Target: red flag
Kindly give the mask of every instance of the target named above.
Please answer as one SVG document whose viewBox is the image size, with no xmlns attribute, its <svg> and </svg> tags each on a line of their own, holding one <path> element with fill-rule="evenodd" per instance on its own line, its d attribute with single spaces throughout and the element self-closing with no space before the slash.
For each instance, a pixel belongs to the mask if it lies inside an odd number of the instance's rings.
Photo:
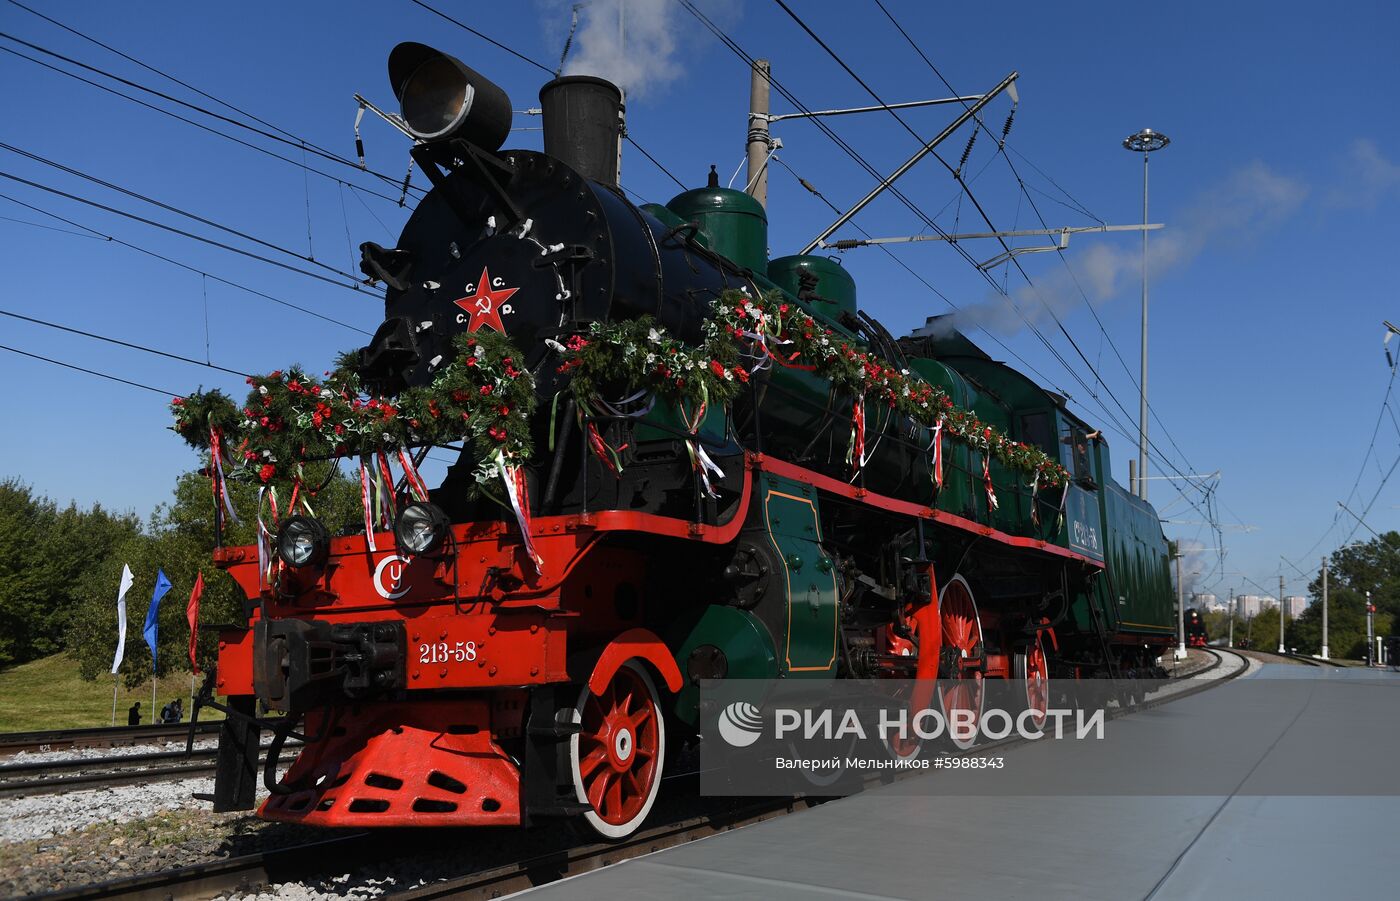
<svg viewBox="0 0 1400 901">
<path fill-rule="evenodd" d="M 199 611 L 199 603 L 203 589 L 202 570 L 197 576 L 192 592 L 187 605 L 187 617 L 190 629 L 189 656 L 194 674 L 199 674 L 200 670 L 196 660 L 197 638 L 197 626 Z"/>
</svg>

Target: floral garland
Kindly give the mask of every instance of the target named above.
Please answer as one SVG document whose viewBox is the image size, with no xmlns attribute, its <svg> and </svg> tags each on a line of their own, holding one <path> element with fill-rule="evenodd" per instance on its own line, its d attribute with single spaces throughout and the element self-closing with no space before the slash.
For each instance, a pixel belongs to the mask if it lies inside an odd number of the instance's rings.
<svg viewBox="0 0 1400 901">
<path fill-rule="evenodd" d="M 455 357 L 426 386 L 407 388 L 395 398 L 367 395 L 348 356 L 319 380 L 297 367 L 247 379 L 252 389 L 241 408 L 220 390 L 198 391 L 172 401 L 173 429 L 193 447 L 210 453 L 215 493 L 236 520 L 223 481 L 229 477 L 268 488 L 276 508 L 276 485 L 292 484 L 292 508 L 305 481 L 305 464 L 359 455 L 367 538 L 372 548 L 372 508 L 384 525 L 392 520 L 391 461 L 395 452 L 413 493 L 427 497 L 405 448 L 466 440 L 481 462 L 475 474 L 478 490 L 500 483 L 529 543 L 522 465 L 534 453 L 529 426 L 537 404 L 534 377 L 517 365 L 524 357 L 504 333 L 484 331 L 454 338 Z M 1031 479 L 1031 491 L 1068 484 L 1068 471 L 1038 448 L 1014 440 L 956 406 L 943 390 L 861 349 L 777 294 L 756 299 L 745 292 L 727 291 L 715 302 L 698 347 L 682 344 L 651 318 L 591 324 L 586 332 L 549 345 L 558 353 L 591 450 L 617 473 L 621 471 L 620 449 L 609 448 L 592 420 L 602 414 L 639 417 L 659 399 L 675 406 L 692 436 L 712 405 L 728 405 L 757 372 L 775 365 L 809 371 L 853 398 L 850 461 L 857 472 L 869 460 L 863 428 L 867 403 L 880 403 L 930 431 L 934 481 L 942 486 L 942 438 L 958 439 L 984 452 L 983 476 L 990 506 L 997 506 L 990 475 L 991 458 Z M 693 437 L 685 443 L 705 492 L 715 494 L 709 476 L 722 474 Z"/>
<path fill-rule="evenodd" d="M 406 448 L 465 440 L 479 457 L 473 488 L 489 493 L 497 483 L 520 524 L 527 552 L 538 568 L 541 562 L 532 545 L 521 464 L 533 454 L 530 423 L 537 401 L 533 376 L 516 365 L 524 359 L 505 334 L 460 334 L 454 339 L 455 357 L 435 375 L 429 386 L 408 388 L 393 399 L 367 395 L 348 355 L 320 380 L 295 367 L 248 379 L 251 391 L 240 409 L 221 391 L 198 392 L 172 400 L 173 429 L 195 449 L 210 452 L 214 493 L 233 519 L 237 518 L 224 483 L 227 477 L 260 484 L 258 507 L 260 572 L 271 573 L 270 531 L 263 523 L 264 490 L 271 502 L 272 521 L 277 523 L 277 484 L 292 483 L 288 512 L 294 510 L 306 482 L 305 465 L 314 460 L 334 461 L 358 453 L 367 548 L 375 552 L 375 527 L 390 528 L 395 518 L 392 463 L 396 456 L 411 494 L 424 501 L 429 495 Z"/>
<path fill-rule="evenodd" d="M 941 438 L 950 436 L 984 452 L 984 479 L 992 507 L 996 505 L 988 467 L 991 458 L 1030 478 L 1032 491 L 1068 483 L 1068 471 L 1039 448 L 1015 440 L 978 419 L 974 413 L 957 408 L 944 390 L 859 348 L 779 295 L 755 298 L 745 292 L 727 291 L 716 301 L 699 347 L 685 347 L 648 317 L 617 323 L 593 323 L 585 336 L 572 337 L 567 346 L 556 345 L 564 360 L 558 370 L 571 376 L 570 388 L 581 412 L 597 408 L 608 390 L 646 391 L 676 405 L 682 413 L 731 400 L 756 371 L 774 365 L 807 370 L 831 382 L 835 389 L 853 396 L 852 464 L 857 470 L 867 462 L 863 426 L 866 403 L 881 402 L 931 432 L 935 481 L 942 486 Z M 601 449 L 590 437 L 595 453 Z"/>
<path fill-rule="evenodd" d="M 222 391 L 196 392 L 171 402 L 175 431 L 197 450 L 210 451 L 216 433 L 235 478 L 262 484 L 291 481 L 305 462 L 466 439 L 484 460 L 499 455 L 520 463 L 533 454 L 529 425 L 536 401 L 533 376 L 515 365 L 523 357 L 506 336 L 492 332 L 459 335 L 455 340 L 456 357 L 438 372 L 429 386 L 408 388 L 395 399 L 368 396 L 347 360 L 320 380 L 295 367 L 249 378 L 250 394 L 241 409 Z M 479 472 L 479 483 L 490 478 Z"/>
</svg>

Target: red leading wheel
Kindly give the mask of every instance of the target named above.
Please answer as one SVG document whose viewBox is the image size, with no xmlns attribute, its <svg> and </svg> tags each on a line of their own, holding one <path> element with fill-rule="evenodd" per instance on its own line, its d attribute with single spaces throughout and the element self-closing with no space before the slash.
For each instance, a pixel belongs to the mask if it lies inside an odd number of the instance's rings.
<svg viewBox="0 0 1400 901">
<path fill-rule="evenodd" d="M 1047 659 L 1039 636 L 1015 657 L 1015 677 L 1019 680 L 1024 680 L 1026 696 L 1026 710 L 1031 711 L 1030 724 L 1038 730 L 1043 728 L 1049 707 L 1050 683 Z"/>
<path fill-rule="evenodd" d="M 576 706 L 582 730 L 570 740 L 570 766 L 578 800 L 589 804 L 592 809 L 583 814 L 583 821 L 591 831 L 609 840 L 624 839 L 638 828 L 651 809 L 660 787 L 665 751 L 665 730 L 664 717 L 654 683 L 644 667 L 635 660 L 629 660 L 617 671 L 601 695 L 594 695 L 585 684 Z"/>
<path fill-rule="evenodd" d="M 956 575 L 942 588 L 939 609 L 942 625 L 943 653 L 947 662 L 946 672 L 940 672 L 938 695 L 950 741 L 958 749 L 967 749 L 975 744 L 984 703 L 982 676 L 983 635 L 975 602 L 970 588 L 962 575 Z"/>
</svg>

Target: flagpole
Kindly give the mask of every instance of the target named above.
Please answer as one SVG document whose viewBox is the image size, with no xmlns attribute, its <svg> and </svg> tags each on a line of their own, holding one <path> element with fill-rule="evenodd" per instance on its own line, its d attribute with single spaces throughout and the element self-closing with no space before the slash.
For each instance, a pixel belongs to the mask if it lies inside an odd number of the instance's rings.
<svg viewBox="0 0 1400 901">
<path fill-rule="evenodd" d="M 119 677 L 114 674 L 114 684 L 112 710 L 112 726 L 115 727 L 118 692 L 118 687 Z"/>
<path fill-rule="evenodd" d="M 156 673 L 153 666 L 152 685 L 152 701 L 151 712 L 152 722 L 155 722 L 154 718 L 155 718 L 157 709 L 156 692 L 157 688 L 156 683 Z"/>
</svg>

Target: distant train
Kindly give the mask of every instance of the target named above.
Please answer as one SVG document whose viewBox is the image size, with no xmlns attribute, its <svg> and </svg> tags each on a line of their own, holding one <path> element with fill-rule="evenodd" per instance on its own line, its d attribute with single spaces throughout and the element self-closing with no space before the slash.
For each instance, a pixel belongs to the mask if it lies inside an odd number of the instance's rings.
<svg viewBox="0 0 1400 901">
<path fill-rule="evenodd" d="M 1185 612 L 1185 631 L 1186 643 L 1188 647 L 1205 647 L 1208 643 L 1208 633 L 1203 615 L 1192 607 Z"/>
</svg>

